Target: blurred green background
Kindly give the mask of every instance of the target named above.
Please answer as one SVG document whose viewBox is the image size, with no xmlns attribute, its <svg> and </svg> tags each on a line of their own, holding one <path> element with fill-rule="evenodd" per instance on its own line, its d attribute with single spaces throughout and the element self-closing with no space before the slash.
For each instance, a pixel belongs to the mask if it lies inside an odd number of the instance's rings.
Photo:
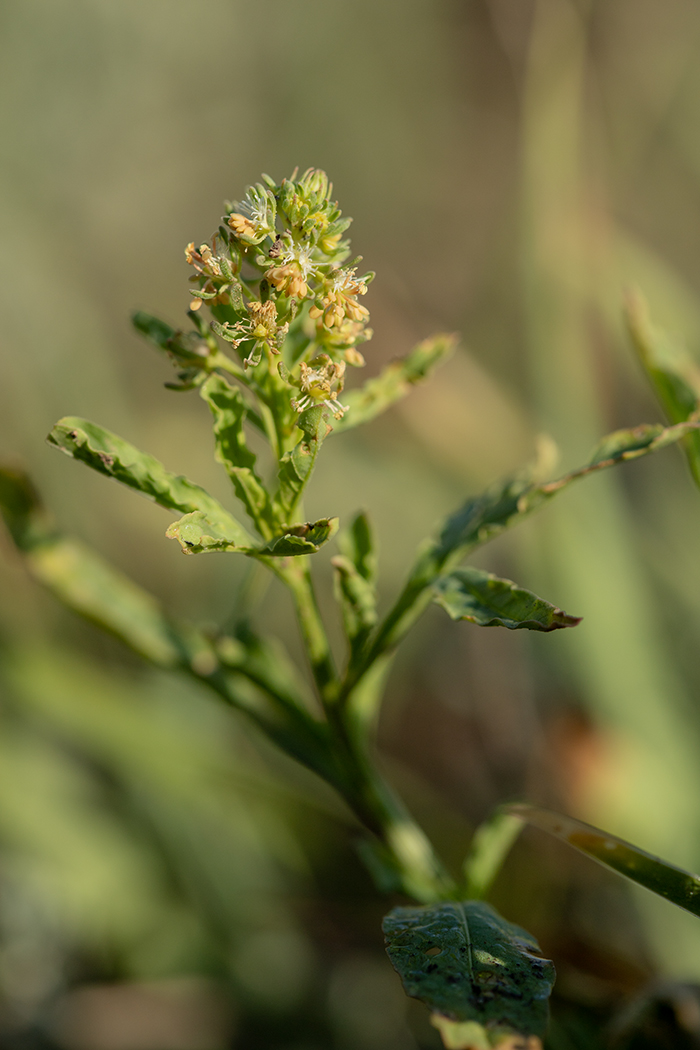
<svg viewBox="0 0 700 1050">
<path fill-rule="evenodd" d="M 0 5 L 0 288 L 3 380 L 0 389 L 0 451 L 27 464 L 63 527 L 88 541 L 182 614 L 224 624 L 234 609 L 242 568 L 235 558 L 184 559 L 163 537 L 167 515 L 48 450 L 43 438 L 59 415 L 93 418 L 227 499 L 201 400 L 163 389 L 170 367 L 131 333 L 128 314 L 141 307 L 179 325 L 188 303 L 184 244 L 203 241 L 218 224 L 224 198 L 235 198 L 264 170 L 279 179 L 298 165 L 327 169 L 344 212 L 354 216 L 353 245 L 378 276 L 367 298 L 376 334 L 366 353 L 369 374 L 434 330 L 459 331 L 459 355 L 427 386 L 375 423 L 327 444 L 309 500 L 311 517 L 369 508 L 380 534 L 383 600 L 394 591 L 415 545 L 447 509 L 531 456 L 540 432 L 556 439 L 564 467 L 578 466 L 601 433 L 660 417 L 629 350 L 620 310 L 627 285 L 642 287 L 658 320 L 694 350 L 700 343 L 700 5 L 687 0 L 285 0 L 4 0 Z M 151 671 L 38 591 L 3 535 L 0 554 L 0 1046 L 78 1050 L 407 1050 L 438 1046 L 421 1010 L 408 1005 L 382 951 L 379 924 L 383 908 L 353 851 L 354 829 L 339 803 L 213 701 Z M 381 734 L 385 768 L 452 863 L 459 863 L 474 825 L 502 799 L 529 797 L 596 822 L 685 867 L 700 868 L 700 501 L 675 450 L 574 488 L 540 516 L 485 550 L 479 560 L 585 619 L 575 631 L 535 638 L 450 624 L 438 609 L 429 614 L 397 662 Z M 537 934 L 560 971 L 551 1047 L 595 1046 L 604 1021 L 653 976 L 700 980 L 700 928 L 695 920 L 528 832 L 514 850 L 492 896 L 503 912 Z M 298 651 L 286 598 L 272 586 L 262 604 L 259 624 Z M 326 555 L 316 565 L 327 609 L 333 603 Z"/>
</svg>

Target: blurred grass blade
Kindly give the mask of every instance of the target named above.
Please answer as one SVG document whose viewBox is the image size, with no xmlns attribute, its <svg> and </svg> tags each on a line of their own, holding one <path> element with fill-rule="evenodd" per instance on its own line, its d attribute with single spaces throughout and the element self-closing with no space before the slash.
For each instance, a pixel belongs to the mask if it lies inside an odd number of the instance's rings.
<svg viewBox="0 0 700 1050">
<path fill-rule="evenodd" d="M 525 930 L 506 921 L 488 905 L 474 901 L 450 901 L 421 907 L 396 907 L 385 918 L 383 924 L 389 958 L 401 978 L 406 994 L 425 1003 L 433 1014 L 433 1024 L 449 1033 L 451 1047 L 492 1047 L 515 1035 L 524 1039 L 543 1036 L 548 1022 L 548 1003 L 555 977 L 553 963 L 542 957 L 538 944 Z"/>
<path fill-rule="evenodd" d="M 510 581 L 468 565 L 439 578 L 434 587 L 434 601 L 443 608 L 453 620 L 465 620 L 481 626 L 501 626 L 511 629 L 526 629 L 547 632 L 557 629 L 576 626 L 582 619 L 570 615 Z"/>
<path fill-rule="evenodd" d="M 287 664 L 272 647 L 257 639 L 246 644 L 250 639 L 210 638 L 193 625 L 169 617 L 156 599 L 85 546 L 60 534 L 27 475 L 17 469 L 0 466 L 0 512 L 31 574 L 70 609 L 113 634 L 150 663 L 166 669 L 182 668 L 216 691 L 223 699 L 249 716 L 281 748 L 336 785 L 343 782 L 328 745 L 326 726 L 313 718 L 305 707 L 305 698 Z"/>
<path fill-rule="evenodd" d="M 441 334 L 421 342 L 408 355 L 392 362 L 376 377 L 367 381 L 361 388 L 346 392 L 343 396 L 343 402 L 349 409 L 341 419 L 333 424 L 333 430 L 337 433 L 365 423 L 376 417 L 410 392 L 412 386 L 428 377 L 433 370 L 455 350 L 457 337 L 451 334 Z"/>
<path fill-rule="evenodd" d="M 502 812 L 540 829 L 546 831 L 613 870 L 695 915 L 700 916 L 700 877 L 675 866 L 613 835 L 580 821 L 531 804 L 510 804 L 502 807 Z"/>
<path fill-rule="evenodd" d="M 690 355 L 652 324 L 646 301 L 639 292 L 633 292 L 628 295 L 626 303 L 626 318 L 632 341 L 641 363 L 663 409 L 671 423 L 678 423 L 697 418 L 700 408 L 700 369 Z M 684 438 L 683 443 L 691 472 L 696 484 L 700 485 L 700 432 L 691 432 Z"/>
<path fill-rule="evenodd" d="M 0 511 L 18 548 L 23 552 L 28 567 L 33 576 L 56 595 L 68 607 L 117 636 L 131 648 L 149 661 L 163 667 L 188 666 L 212 648 L 197 633 L 179 627 L 167 618 L 157 600 L 85 546 L 59 533 L 29 478 L 23 472 L 7 467 L 0 467 Z"/>
<path fill-rule="evenodd" d="M 469 852 L 464 862 L 465 896 L 470 899 L 480 899 L 485 897 L 499 872 L 504 860 L 522 829 L 522 820 L 499 809 L 475 830 Z"/>
<path fill-rule="evenodd" d="M 240 391 L 231 387 L 223 377 L 211 375 L 200 389 L 200 394 L 210 407 L 214 421 L 214 432 L 216 443 L 216 458 L 225 468 L 230 478 L 237 496 L 241 500 L 262 536 L 266 539 L 272 538 L 272 522 L 268 494 L 255 470 L 256 456 L 248 447 L 245 435 L 244 424 L 248 415 L 248 407 Z"/>
<path fill-rule="evenodd" d="M 49 443 L 71 457 L 84 462 L 93 469 L 128 486 L 167 509 L 176 510 L 183 514 L 199 511 L 229 534 L 238 546 L 245 547 L 254 545 L 251 536 L 221 505 L 214 497 L 182 475 L 173 475 L 154 457 L 139 450 L 118 436 L 98 425 L 77 417 L 65 417 L 56 424 L 47 439 Z"/>
</svg>

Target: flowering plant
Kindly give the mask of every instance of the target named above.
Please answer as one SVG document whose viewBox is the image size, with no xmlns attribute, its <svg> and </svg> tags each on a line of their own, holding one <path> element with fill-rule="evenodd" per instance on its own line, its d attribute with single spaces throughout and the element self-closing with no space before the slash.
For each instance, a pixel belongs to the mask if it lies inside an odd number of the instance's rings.
<svg viewBox="0 0 700 1050">
<path fill-rule="evenodd" d="M 233 634 L 205 630 L 168 614 L 159 602 L 92 552 L 59 532 L 27 476 L 9 467 L 0 470 L 0 509 L 31 572 L 70 607 L 112 632 L 149 662 L 193 678 L 245 715 L 278 746 L 332 785 L 352 811 L 363 831 L 362 854 L 381 892 L 401 894 L 413 904 L 392 910 L 385 923 L 388 951 L 408 993 L 428 1004 L 447 1047 L 538 1047 L 547 1023 L 547 1000 L 554 978 L 552 963 L 542 958 L 534 940 L 481 902 L 522 823 L 534 823 L 697 914 L 698 880 L 602 832 L 531 806 L 511 806 L 499 811 L 478 830 L 461 873 L 450 873 L 379 769 L 374 754 L 374 730 L 394 652 L 429 603 L 436 602 L 456 621 L 546 632 L 575 627 L 579 620 L 510 581 L 462 563 L 474 550 L 545 504 L 575 480 L 682 440 L 697 477 L 699 386 L 686 367 L 657 355 L 655 337 L 638 302 L 629 310 L 636 346 L 672 421 L 615 432 L 602 440 L 584 467 L 548 480 L 548 456 L 465 502 L 420 546 L 401 591 L 381 620 L 377 612 L 375 543 L 369 518 L 360 512 L 339 535 L 334 557 L 335 591 L 347 645 L 341 665 L 332 651 L 316 597 L 311 561 L 339 530 L 336 516 L 304 521 L 303 498 L 324 440 L 376 417 L 426 377 L 455 347 L 455 337 L 438 334 L 340 398 L 346 369 L 365 365 L 359 347 L 373 336 L 363 299 L 374 274 L 358 275 L 359 257 L 351 259 L 347 228 L 325 173 L 312 169 L 278 183 L 266 176 L 231 205 L 209 243 L 187 245 L 186 258 L 191 268 L 187 333 L 141 311 L 133 317 L 136 328 L 169 356 L 177 371 L 176 390 L 197 390 L 211 412 L 218 458 L 249 521 L 243 521 L 202 488 L 96 424 L 71 416 L 58 422 L 48 443 L 179 515 L 166 532 L 189 555 L 227 552 L 244 556 L 273 573 L 291 592 L 310 668 L 310 681 L 245 616 Z M 255 431 L 269 446 L 272 468 L 266 475 L 248 441 Z"/>
</svg>

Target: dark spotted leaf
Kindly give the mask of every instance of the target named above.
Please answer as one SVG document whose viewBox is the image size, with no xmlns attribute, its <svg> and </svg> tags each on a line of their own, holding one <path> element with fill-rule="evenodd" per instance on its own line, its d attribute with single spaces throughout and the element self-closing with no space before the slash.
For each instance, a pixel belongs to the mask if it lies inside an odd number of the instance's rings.
<svg viewBox="0 0 700 1050">
<path fill-rule="evenodd" d="M 476 901 L 450 902 L 419 907 L 397 907 L 385 917 L 383 925 L 389 957 L 400 976 L 407 994 L 424 1002 L 434 1015 L 437 1026 L 448 1033 L 453 1047 L 496 1046 L 516 1036 L 524 1039 L 543 1036 L 548 1020 L 548 1000 L 555 978 L 553 963 L 541 956 L 537 942 L 524 930 L 506 921 L 488 905 Z"/>
<path fill-rule="evenodd" d="M 442 607 L 453 620 L 465 620 L 481 626 L 501 626 L 511 629 L 526 629 L 547 632 L 557 629 L 575 626 L 580 622 L 580 618 L 571 616 L 527 590 L 519 587 L 511 581 L 473 567 L 466 566 L 438 579 L 434 587 L 434 601 Z"/>
</svg>

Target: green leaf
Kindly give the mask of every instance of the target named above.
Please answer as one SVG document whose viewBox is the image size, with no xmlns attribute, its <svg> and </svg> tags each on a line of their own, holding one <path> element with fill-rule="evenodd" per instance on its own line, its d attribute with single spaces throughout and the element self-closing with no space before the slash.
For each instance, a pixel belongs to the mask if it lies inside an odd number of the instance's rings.
<svg viewBox="0 0 700 1050">
<path fill-rule="evenodd" d="M 405 587 L 381 627 L 366 660 L 367 666 L 382 652 L 394 648 L 430 601 L 433 586 L 439 577 L 455 565 L 472 550 L 494 538 L 527 515 L 538 509 L 573 482 L 598 471 L 648 454 L 680 440 L 689 434 L 700 430 L 700 424 L 690 421 L 669 427 L 658 424 L 617 431 L 603 439 L 593 452 L 590 460 L 586 465 L 555 480 L 544 483 L 537 479 L 541 469 L 537 465 L 527 468 L 516 476 L 494 485 L 478 496 L 470 499 L 446 520 L 436 539 L 426 543 L 420 552 Z"/>
<path fill-rule="evenodd" d="M 455 350 L 457 339 L 456 335 L 440 334 L 421 342 L 407 355 L 390 363 L 377 377 L 369 380 L 359 389 L 346 392 L 342 398 L 348 409 L 343 418 L 334 424 L 333 430 L 337 433 L 370 421 L 408 394 L 412 386 L 428 377 L 433 370 Z"/>
<path fill-rule="evenodd" d="M 240 546 L 231 530 L 224 525 L 210 521 L 208 517 L 199 511 L 186 515 L 168 527 L 165 537 L 179 540 L 184 554 L 228 552 L 277 557 L 297 556 L 316 553 L 334 534 L 338 526 L 338 518 L 324 518 L 317 521 L 289 526 L 263 546 Z"/>
<path fill-rule="evenodd" d="M 667 416 L 672 423 L 683 422 L 691 418 L 696 418 L 700 408 L 700 368 L 685 350 L 671 341 L 667 335 L 656 328 L 651 322 L 646 301 L 639 293 L 633 293 L 628 296 L 626 307 L 626 317 L 632 341 L 645 372 Z M 700 432 L 688 433 L 683 442 L 690 469 L 696 483 L 700 486 Z"/>
<path fill-rule="evenodd" d="M 278 536 L 273 539 L 263 547 L 259 548 L 258 553 L 278 557 L 296 556 L 315 553 L 334 536 L 338 529 L 339 519 L 335 517 L 320 519 L 314 522 L 303 523 L 288 527 Z"/>
<path fill-rule="evenodd" d="M 372 531 L 367 516 L 360 512 L 349 527 L 340 535 L 339 544 L 342 554 L 331 559 L 336 572 L 334 582 L 336 599 L 341 605 L 345 633 L 350 645 L 350 665 L 354 664 L 363 650 L 377 620 L 375 587 L 376 559 Z"/>
<path fill-rule="evenodd" d="M 327 410 L 319 405 L 308 409 L 299 416 L 298 424 L 303 436 L 294 449 L 284 455 L 281 462 L 279 474 L 279 490 L 277 500 L 282 517 L 293 517 L 293 512 L 313 471 L 320 446 L 332 429 L 327 421 Z"/>
<path fill-rule="evenodd" d="M 501 578 L 468 565 L 438 579 L 434 587 L 435 594 L 434 601 L 444 609 L 453 620 L 465 620 L 483 626 L 502 626 L 512 630 L 521 628 L 546 632 L 562 628 L 576 626 L 581 619 L 571 616 L 509 580 Z"/>
<path fill-rule="evenodd" d="M 488 892 L 501 867 L 504 860 L 522 829 L 522 822 L 517 818 L 504 812 L 499 808 L 476 829 L 463 868 L 465 880 L 465 896 L 471 899 L 482 899 Z"/>
<path fill-rule="evenodd" d="M 502 807 L 502 811 L 551 834 L 596 860 L 602 864 L 695 915 L 700 916 L 700 877 L 665 861 L 613 835 L 570 817 L 559 814 L 531 804 L 510 804 Z"/>
<path fill-rule="evenodd" d="M 226 532 L 232 542 L 241 547 L 250 547 L 254 542 L 245 529 L 209 493 L 183 476 L 170 473 L 157 459 L 139 450 L 121 438 L 98 425 L 77 417 L 66 417 L 58 422 L 47 438 L 48 442 L 68 455 L 85 463 L 97 471 L 130 487 L 167 509 L 176 510 L 184 514 L 200 512 L 217 528 Z"/>
<path fill-rule="evenodd" d="M 341 552 L 353 565 L 359 575 L 371 585 L 375 582 L 377 566 L 376 561 L 376 545 L 369 519 L 363 511 L 356 515 L 350 527 L 339 536 L 339 545 Z"/>
<path fill-rule="evenodd" d="M 553 963 L 542 957 L 537 943 L 524 929 L 507 922 L 485 903 L 451 901 L 422 907 L 397 907 L 386 916 L 383 924 L 388 954 L 403 983 L 406 994 L 424 1002 L 435 1016 L 436 1025 L 452 1034 L 464 1035 L 463 1042 L 452 1041 L 452 1047 L 496 1046 L 514 1035 L 524 1038 L 544 1035 L 548 1020 L 548 1000 L 555 978 Z M 455 1033 L 455 1025 L 468 1026 Z"/>
<path fill-rule="evenodd" d="M 207 346 L 204 340 L 195 332 L 185 335 L 180 331 L 174 329 L 165 322 L 143 311 L 137 311 L 132 316 L 132 325 L 151 343 L 168 354 L 178 365 L 194 366 L 198 369 L 202 368 L 205 364 L 211 348 Z"/>
<path fill-rule="evenodd" d="M 236 493 L 263 536 L 268 540 L 272 533 L 271 509 L 268 493 L 255 470 L 256 456 L 247 446 L 244 424 L 248 414 L 248 407 L 240 391 L 233 388 L 222 376 L 211 375 L 200 389 L 201 397 L 209 404 L 214 420 L 214 431 L 216 442 L 215 457 L 225 468 L 232 482 Z"/>
<path fill-rule="evenodd" d="M 187 514 L 170 525 L 166 531 L 166 538 L 179 540 L 184 554 L 194 554 L 216 552 L 250 553 L 255 548 L 250 545 L 242 546 L 238 541 L 237 533 L 227 527 L 225 523 L 213 521 L 200 510 Z"/>
</svg>

